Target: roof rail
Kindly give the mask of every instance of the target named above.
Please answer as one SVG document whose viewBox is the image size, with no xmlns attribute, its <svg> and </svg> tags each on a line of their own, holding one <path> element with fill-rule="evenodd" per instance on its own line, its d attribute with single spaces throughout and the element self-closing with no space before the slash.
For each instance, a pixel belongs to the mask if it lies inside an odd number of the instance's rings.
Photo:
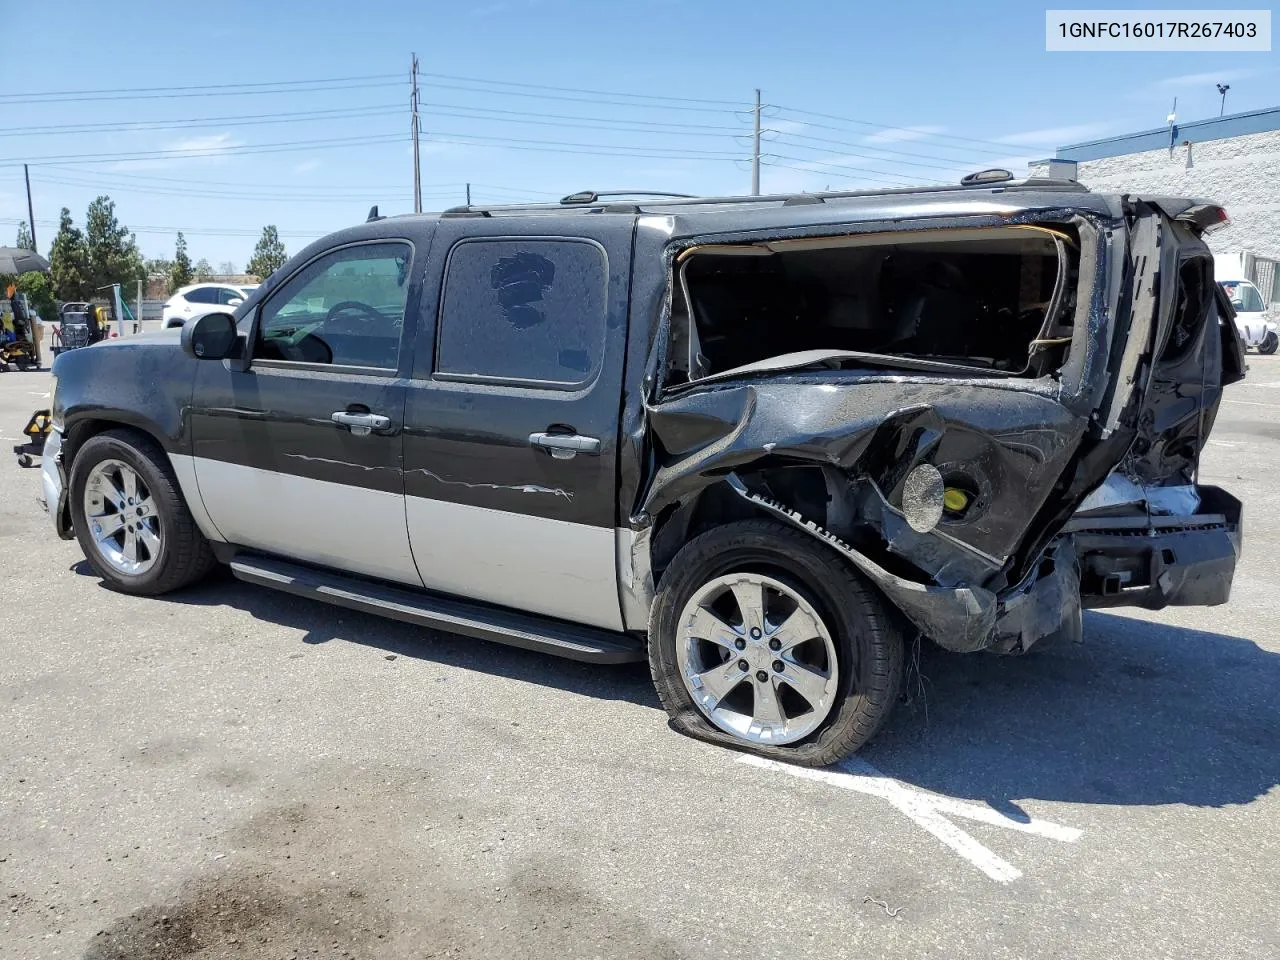
<svg viewBox="0 0 1280 960">
<path fill-rule="evenodd" d="M 564 197 L 558 202 L 563 205 L 592 204 L 605 197 L 647 197 L 681 199 L 694 199 L 695 195 L 680 193 L 656 191 L 635 190 L 599 191 L 584 190 Z"/>
</svg>

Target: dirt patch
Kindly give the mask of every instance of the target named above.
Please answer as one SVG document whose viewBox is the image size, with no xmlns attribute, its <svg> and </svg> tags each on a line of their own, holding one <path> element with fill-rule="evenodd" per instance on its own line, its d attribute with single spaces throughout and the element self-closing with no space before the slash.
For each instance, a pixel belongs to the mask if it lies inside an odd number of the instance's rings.
<svg viewBox="0 0 1280 960">
<path fill-rule="evenodd" d="M 173 903 L 147 906 L 117 921 L 93 937 L 82 956 L 84 960 L 181 960 L 185 958 L 237 958 L 314 955 L 356 957 L 377 955 L 369 941 L 376 941 L 381 931 L 374 928 L 361 891 L 332 886 L 304 892 L 282 890 L 268 875 L 228 875 L 191 884 Z"/>
</svg>

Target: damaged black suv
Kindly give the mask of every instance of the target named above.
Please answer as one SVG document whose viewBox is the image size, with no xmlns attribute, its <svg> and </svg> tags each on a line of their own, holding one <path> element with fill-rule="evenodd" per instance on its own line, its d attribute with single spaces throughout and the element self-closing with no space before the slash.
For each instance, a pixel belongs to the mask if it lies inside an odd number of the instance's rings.
<svg viewBox="0 0 1280 960">
<path fill-rule="evenodd" d="M 113 589 L 150 596 L 187 585 L 222 561 L 244 581 L 465 635 L 601 662 L 647 659 L 674 726 L 688 734 L 800 763 L 829 764 L 862 746 L 884 721 L 899 691 L 906 640 L 922 635 L 952 651 L 1019 653 L 1052 639 L 1080 637 L 1082 607 L 1224 603 L 1241 546 L 1241 504 L 1226 492 L 1196 483 L 1197 465 L 1225 386 L 1244 376 L 1243 351 L 1202 235 L 1226 219 L 1213 203 L 1164 197 L 1100 196 L 1068 181 L 983 182 L 953 188 L 746 198 L 667 198 L 579 193 L 555 205 L 456 209 L 432 216 L 378 217 L 318 241 L 291 260 L 231 314 L 213 312 L 174 330 L 61 354 L 42 484 L 54 523 Z"/>
</svg>

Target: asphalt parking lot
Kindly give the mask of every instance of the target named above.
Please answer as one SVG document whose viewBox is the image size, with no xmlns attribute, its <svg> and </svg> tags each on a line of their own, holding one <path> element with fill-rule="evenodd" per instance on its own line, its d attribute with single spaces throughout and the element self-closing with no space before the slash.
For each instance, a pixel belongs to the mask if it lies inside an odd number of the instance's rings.
<svg viewBox="0 0 1280 960">
<path fill-rule="evenodd" d="M 244 586 L 225 576 L 161 600 L 109 593 L 36 505 L 39 471 L 20 469 L 8 449 L 51 385 L 48 373 L 0 373 L 0 956 L 7 958 L 546 957 L 1237 958 L 1280 956 L 1280 626 L 1275 595 L 1280 576 L 1280 357 L 1251 357 L 1250 379 L 1229 389 L 1203 465 L 1203 482 L 1224 484 L 1246 502 L 1245 554 L 1227 607 L 1087 615 L 1085 644 L 1018 659 L 922 652 L 918 682 L 883 734 L 845 770 L 806 777 L 671 733 L 643 668 L 598 668 L 413 628 Z"/>
</svg>

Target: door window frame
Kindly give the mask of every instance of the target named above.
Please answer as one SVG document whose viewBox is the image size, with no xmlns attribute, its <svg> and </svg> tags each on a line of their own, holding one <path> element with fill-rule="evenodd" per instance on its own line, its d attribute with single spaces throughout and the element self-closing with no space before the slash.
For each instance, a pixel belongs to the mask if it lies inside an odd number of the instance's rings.
<svg viewBox="0 0 1280 960">
<path fill-rule="evenodd" d="M 395 236 L 364 239 L 340 244 L 324 249 L 299 264 L 254 308 L 245 348 L 245 368 L 332 373 L 346 372 L 352 375 L 395 378 L 401 375 L 401 369 L 406 361 L 406 351 L 412 352 L 413 338 L 410 334 L 411 311 L 416 307 L 413 295 L 417 281 L 414 272 L 417 261 L 417 245 L 408 237 Z M 363 246 L 398 244 L 409 247 L 410 257 L 406 275 L 405 308 L 395 366 L 386 368 L 335 363 L 320 363 L 257 357 L 253 355 L 265 307 L 287 291 L 289 284 L 306 269 L 318 261 L 345 250 Z"/>
</svg>

